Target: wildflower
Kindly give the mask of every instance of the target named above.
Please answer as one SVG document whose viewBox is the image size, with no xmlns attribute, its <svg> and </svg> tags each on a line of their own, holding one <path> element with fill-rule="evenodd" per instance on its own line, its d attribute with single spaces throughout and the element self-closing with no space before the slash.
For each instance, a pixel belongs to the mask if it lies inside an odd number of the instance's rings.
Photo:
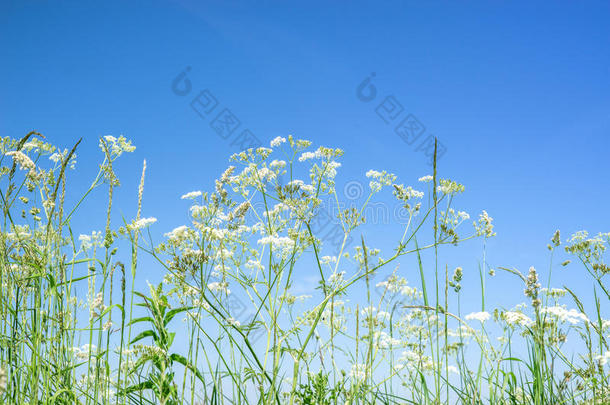
<svg viewBox="0 0 610 405">
<path fill-rule="evenodd" d="M 321 154 L 317 152 L 303 152 L 299 158 L 299 162 L 303 162 L 307 160 L 321 157 Z"/>
<path fill-rule="evenodd" d="M 342 271 L 340 272 L 334 272 L 330 275 L 328 280 L 330 284 L 340 283 L 344 280 L 345 272 L 346 271 Z"/>
<path fill-rule="evenodd" d="M 437 186 L 437 191 L 441 192 L 445 194 L 451 194 L 464 192 L 465 188 L 463 185 L 452 180 L 446 179 L 440 179 L 439 184 L 439 186 Z"/>
<path fill-rule="evenodd" d="M 485 322 L 486 321 L 490 318 L 490 314 L 488 312 L 482 311 L 484 312 L 474 312 L 467 315 L 465 317 L 466 320 L 477 320 L 481 322 Z"/>
<path fill-rule="evenodd" d="M 192 191 L 190 192 L 185 194 L 181 196 L 181 199 L 193 199 L 198 197 L 202 195 L 202 192 L 200 191 Z"/>
<path fill-rule="evenodd" d="M 351 369 L 349 373 L 349 377 L 354 379 L 357 380 L 363 380 L 366 376 L 366 364 L 353 364 Z"/>
<path fill-rule="evenodd" d="M 104 304 L 103 303 L 103 297 L 104 299 L 102 292 L 99 292 L 93 299 L 90 303 L 90 316 L 93 318 L 97 317 L 106 308 Z"/>
<path fill-rule="evenodd" d="M 189 232 L 189 228 L 187 226 L 183 225 L 174 229 L 170 232 L 169 233 L 165 233 L 164 236 L 168 238 L 170 241 L 175 242 L 179 242 L 185 240 L 188 236 Z"/>
<path fill-rule="evenodd" d="M 557 318 L 561 322 L 567 322 L 572 324 L 576 324 L 582 321 L 588 322 L 588 319 L 586 315 L 574 309 L 567 310 L 563 307 L 559 306 L 552 306 L 548 307 L 542 308 L 540 312 L 549 314 Z"/>
<path fill-rule="evenodd" d="M 366 174 L 366 178 L 370 178 L 374 179 L 370 181 L 369 185 L 373 193 L 380 191 L 383 186 L 387 186 L 392 185 L 396 178 L 395 174 L 388 173 L 385 171 L 380 172 L 375 170 L 369 170 Z"/>
<path fill-rule="evenodd" d="M 102 239 L 101 232 L 102 231 L 93 231 L 91 235 L 80 235 L 78 239 L 81 243 L 81 250 L 86 251 L 90 249 L 95 246 L 101 246 Z"/>
<path fill-rule="evenodd" d="M 337 261 L 337 257 L 335 256 L 323 256 L 322 258 L 321 256 L 320 263 L 323 264 L 327 264 L 336 263 Z"/>
<path fill-rule="evenodd" d="M 228 282 L 213 282 L 208 284 L 208 289 L 213 292 L 219 291 L 224 293 L 227 295 L 231 294 L 230 288 L 229 290 L 228 287 Z"/>
<path fill-rule="evenodd" d="M 81 347 L 82 348 L 76 347 L 73 348 L 74 356 L 79 360 L 86 360 L 89 358 L 89 354 L 94 352 L 96 351 L 96 347 L 97 346 L 93 345 L 86 344 Z"/>
<path fill-rule="evenodd" d="M 385 349 L 394 348 L 402 344 L 402 341 L 399 339 L 391 337 L 390 335 L 383 331 L 375 331 L 374 334 L 374 339 L 379 349 Z"/>
<path fill-rule="evenodd" d="M 526 315 L 521 312 L 515 311 L 505 311 L 502 315 L 505 321 L 511 326 L 530 326 L 533 324 L 533 320 Z"/>
<path fill-rule="evenodd" d="M 231 317 L 226 319 L 228 325 L 235 327 L 239 327 L 241 325 L 239 321 L 234 319 L 234 318 Z"/>
<path fill-rule="evenodd" d="M 144 228 L 145 228 L 157 222 L 157 219 L 153 217 L 148 217 L 150 218 L 142 218 L 138 220 L 133 221 L 132 224 L 128 224 L 127 227 L 129 230 L 134 231 Z"/>
<path fill-rule="evenodd" d="M 447 368 L 448 372 L 456 374 L 459 374 L 459 372 L 458 368 L 452 365 L 448 365 Z"/>
<path fill-rule="evenodd" d="M 38 177 L 36 171 L 36 167 L 34 163 L 27 155 L 20 151 L 11 151 L 6 153 L 7 156 L 11 156 L 15 162 L 19 165 L 20 169 L 28 171 L 27 176 L 30 180 L 35 181 Z"/>
<path fill-rule="evenodd" d="M 270 244 L 272 248 L 278 250 L 281 256 L 286 256 L 290 254 L 293 250 L 295 246 L 295 241 L 288 237 L 266 236 L 258 240 L 257 244 Z"/>
<path fill-rule="evenodd" d="M 431 175 L 428 175 L 421 177 L 417 180 L 420 182 L 431 182 L 433 180 L 433 176 Z"/>
<path fill-rule="evenodd" d="M 610 361 L 610 351 L 606 351 L 604 354 L 595 356 L 595 360 L 599 363 L 600 367 L 605 365 L 606 364 Z"/>
<path fill-rule="evenodd" d="M 402 185 L 394 185 L 394 189 L 395 189 L 393 193 L 395 197 L 399 200 L 406 202 L 410 199 L 417 198 L 423 198 L 424 193 L 413 189 L 411 186 L 406 187 L 406 188 Z"/>
<path fill-rule="evenodd" d="M 273 147 L 277 147 L 286 142 L 286 139 L 280 136 L 277 136 L 277 137 L 272 140 L 271 139 L 270 146 Z"/>
<path fill-rule="evenodd" d="M 479 221 L 474 223 L 477 236 L 491 237 L 497 235 L 493 231 L 493 223 L 492 225 L 493 218 L 489 216 L 487 212 L 483 210 L 479 217 Z"/>
<path fill-rule="evenodd" d="M 113 136 L 108 135 L 100 139 L 99 145 L 101 149 L 104 153 L 107 146 L 109 151 L 115 158 L 119 156 L 125 152 L 133 152 L 137 148 L 130 143 L 132 142 L 128 140 L 122 135 L 117 138 Z"/>
<path fill-rule="evenodd" d="M 553 289 L 542 288 L 540 291 L 548 296 L 553 297 L 564 297 L 567 292 L 567 291 L 563 289 L 551 288 Z"/>
<path fill-rule="evenodd" d="M 283 160 L 276 160 L 274 159 L 269 165 L 270 168 L 275 170 L 284 168 L 285 166 L 286 168 L 286 162 Z"/>
</svg>

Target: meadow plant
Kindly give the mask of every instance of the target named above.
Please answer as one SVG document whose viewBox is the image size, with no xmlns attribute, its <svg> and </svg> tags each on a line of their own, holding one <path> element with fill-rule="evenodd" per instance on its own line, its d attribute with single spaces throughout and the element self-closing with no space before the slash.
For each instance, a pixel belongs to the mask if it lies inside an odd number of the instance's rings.
<svg viewBox="0 0 610 405">
<path fill-rule="evenodd" d="M 99 141 L 102 163 L 89 188 L 80 195 L 68 184 L 79 144 L 62 150 L 46 142 L 41 134 L 32 132 L 20 139 L 0 139 L 0 193 L 2 208 L 0 258 L 0 403 L 116 404 L 197 404 L 244 403 L 267 404 L 461 403 L 476 404 L 610 404 L 610 320 L 604 319 L 610 297 L 604 278 L 610 270 L 603 260 L 610 234 L 576 233 L 563 244 L 558 230 L 551 238 L 549 271 L 546 275 L 531 267 L 526 273 L 510 267 L 489 267 L 484 247 L 478 274 L 480 286 L 464 285 L 465 265 L 451 269 L 443 261 L 443 248 L 479 238 L 483 244 L 495 235 L 493 220 L 485 210 L 473 218 L 454 206 L 466 187 L 456 181 L 439 177 L 434 159 L 433 173 L 419 178 L 417 185 L 403 185 L 392 172 L 368 170 L 369 191 L 361 206 L 341 210 L 335 218 L 341 239 L 336 254 L 326 255 L 318 215 L 330 201 L 341 207 L 336 185 L 342 149 L 312 146 L 310 142 L 289 136 L 273 138 L 269 146 L 237 152 L 210 191 L 190 191 L 180 198 L 190 204 L 187 223 L 172 230 L 157 231 L 156 217 L 142 217 L 147 162 L 143 165 L 134 217 L 114 224 L 115 188 L 121 185 L 114 168 L 115 160 L 136 148 L 125 137 L 104 136 Z M 366 205 L 391 195 L 409 216 L 396 235 L 396 243 L 382 250 L 368 245 L 364 234 Z M 580 299 L 569 287 L 551 287 L 554 253 L 561 248 L 585 268 L 593 283 L 593 303 Z M 104 231 L 74 232 L 72 222 L 95 188 L 107 194 Z M 513 292 L 514 307 L 486 309 L 486 281 L 498 271 L 508 272 L 523 286 Z M 462 294 L 481 295 L 481 310 L 463 314 Z M 305 295 L 299 287 L 304 273 L 317 275 L 317 285 Z M 141 254 L 159 268 L 141 275 Z M 142 292 L 136 288 L 152 278 L 157 280 Z M 391 275 L 379 282 L 382 269 Z M 359 241 L 349 248 L 348 240 Z"/>
</svg>

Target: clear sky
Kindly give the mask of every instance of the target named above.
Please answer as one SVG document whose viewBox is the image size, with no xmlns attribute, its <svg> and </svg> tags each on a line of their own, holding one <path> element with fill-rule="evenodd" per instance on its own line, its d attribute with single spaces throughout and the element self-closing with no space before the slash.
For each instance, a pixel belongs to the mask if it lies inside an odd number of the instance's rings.
<svg viewBox="0 0 610 405">
<path fill-rule="evenodd" d="M 52 142 L 67 147 L 83 136 L 78 158 L 82 173 L 72 179 L 74 186 L 84 190 L 98 167 L 97 137 L 123 134 L 137 145 L 135 154 L 123 158 L 117 170 L 122 181 L 115 205 L 128 218 L 133 217 L 141 160 L 149 161 L 143 214 L 160 219 L 154 229 L 160 234 L 186 222 L 188 206 L 178 196 L 195 189 L 210 189 L 238 146 L 232 143 L 246 128 L 265 145 L 275 136 L 291 134 L 320 144 L 345 148 L 338 184 L 363 179 L 368 169 L 388 169 L 409 185 L 431 171 L 424 152 L 416 150 L 428 135 L 436 135 L 446 150 L 440 161 L 440 174 L 466 184 L 466 192 L 456 204 L 474 216 L 484 208 L 494 217 L 498 236 L 489 242 L 487 253 L 491 266 L 544 267 L 548 263 L 547 242 L 558 227 L 565 236 L 583 228 L 593 233 L 610 231 L 608 211 L 610 159 L 610 3 L 606 1 L 486 1 L 298 2 L 174 1 L 127 2 L 110 0 L 102 2 L 1 1 L 0 6 L 0 136 L 20 137 L 33 128 L 41 132 Z M 81 215 L 75 224 L 81 232 L 103 228 L 104 190 L 87 203 L 94 214 Z M 227 107 L 241 125 L 225 140 L 210 126 L 215 116 Z M 200 117 L 188 104 L 205 88 L 218 104 L 209 116 Z M 421 135 L 410 133 L 404 141 L 394 130 L 410 113 L 425 130 Z M 449 265 L 460 264 L 473 275 L 480 257 L 480 243 Z M 187 68 L 192 91 L 183 97 L 172 91 L 172 81 Z M 573 265 L 561 274 L 561 284 L 581 283 L 583 270 Z M 505 275 L 489 285 L 492 300 L 505 293 Z M 381 246 L 385 241 L 384 225 L 378 225 L 369 238 Z M 358 86 L 369 76 L 376 91 L 373 101 L 368 84 L 358 91 Z M 148 279 L 160 279 L 153 269 Z M 579 287 L 590 292 L 589 281 Z"/>
</svg>

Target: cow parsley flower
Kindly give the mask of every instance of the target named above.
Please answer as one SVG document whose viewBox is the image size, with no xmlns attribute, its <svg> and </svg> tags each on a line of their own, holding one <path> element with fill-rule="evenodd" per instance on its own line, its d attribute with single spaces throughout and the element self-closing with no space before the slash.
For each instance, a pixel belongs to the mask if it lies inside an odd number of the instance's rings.
<svg viewBox="0 0 610 405">
<path fill-rule="evenodd" d="M 351 369 L 349 373 L 349 377 L 358 381 L 363 380 L 366 376 L 366 364 L 353 364 Z"/>
<path fill-rule="evenodd" d="M 185 194 L 181 196 L 181 199 L 193 199 L 198 197 L 202 195 L 202 192 L 200 191 L 192 191 L 190 192 Z"/>
<path fill-rule="evenodd" d="M 604 354 L 595 356 L 595 360 L 597 361 L 600 366 L 604 366 L 606 364 L 610 361 L 610 351 L 606 351 Z"/>
<path fill-rule="evenodd" d="M 142 218 L 138 220 L 135 220 L 132 224 L 128 224 L 127 227 L 129 230 L 133 231 L 145 228 L 157 222 L 157 219 L 153 217 L 148 217 L 150 218 Z"/>
<path fill-rule="evenodd" d="M 465 317 L 466 320 L 476 320 L 481 322 L 485 322 L 486 321 L 490 318 L 490 314 L 488 312 L 484 311 L 482 312 L 474 312 L 467 315 Z"/>
<path fill-rule="evenodd" d="M 273 147 L 277 147 L 286 142 L 286 140 L 284 137 L 278 136 L 277 137 L 272 140 L 271 139 L 270 146 Z"/>
<path fill-rule="evenodd" d="M 507 322 L 508 325 L 513 327 L 516 326 L 522 326 L 529 327 L 534 323 L 533 320 L 526 315 L 521 312 L 517 311 L 507 311 L 502 314 L 503 319 Z"/>
<path fill-rule="evenodd" d="M 576 324 L 582 321 L 585 322 L 589 322 L 588 317 L 584 314 L 574 309 L 568 310 L 563 307 L 559 306 L 543 307 L 540 312 L 543 313 L 549 314 L 557 318 L 561 322 L 567 322 L 571 324 Z"/>
<path fill-rule="evenodd" d="M 315 152 L 303 152 L 299 158 L 299 162 L 303 162 L 310 159 L 319 158 L 321 157 L 321 154 L 317 151 Z"/>
</svg>

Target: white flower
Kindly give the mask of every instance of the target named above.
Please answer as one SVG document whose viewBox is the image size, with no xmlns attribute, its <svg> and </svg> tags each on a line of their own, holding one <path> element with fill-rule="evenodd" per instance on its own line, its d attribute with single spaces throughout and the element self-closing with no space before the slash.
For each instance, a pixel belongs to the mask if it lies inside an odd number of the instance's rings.
<svg viewBox="0 0 610 405">
<path fill-rule="evenodd" d="M 463 192 L 465 188 L 463 185 L 456 182 L 452 180 L 446 179 L 440 179 L 439 183 L 440 183 L 437 187 L 437 191 L 447 194 L 459 193 Z"/>
<path fill-rule="evenodd" d="M 515 311 L 507 311 L 503 313 L 504 320 L 511 326 L 524 326 L 528 327 L 533 324 L 533 320 L 526 315 L 521 312 Z"/>
<path fill-rule="evenodd" d="M 50 160 L 55 163 L 61 162 L 62 158 L 61 154 L 57 153 L 54 153 L 49 156 L 49 160 Z"/>
<path fill-rule="evenodd" d="M 81 243 L 81 248 L 85 251 L 90 249 L 95 246 L 100 246 L 102 240 L 101 231 L 93 231 L 91 235 L 87 235 L 81 234 L 78 239 Z"/>
<path fill-rule="evenodd" d="M 377 346 L 381 349 L 395 348 L 402 344 L 401 340 L 396 338 L 391 337 L 390 335 L 383 331 L 375 331 L 374 334 L 375 341 L 377 342 Z"/>
<path fill-rule="evenodd" d="M 226 319 L 227 323 L 231 326 L 238 327 L 241 325 L 239 321 L 234 319 L 234 318 L 231 317 Z"/>
<path fill-rule="evenodd" d="M 118 139 L 113 136 L 108 135 L 103 137 L 104 140 L 111 154 L 118 157 L 124 152 L 131 152 L 135 151 L 136 147 L 131 144 L 131 142 L 121 135 Z M 104 143 L 101 139 L 99 145 L 101 150 L 105 152 L 106 150 Z"/>
<path fill-rule="evenodd" d="M 20 151 L 11 151 L 4 154 L 7 156 L 11 156 L 16 164 L 17 163 L 22 170 L 27 170 L 28 172 L 27 176 L 32 179 L 36 179 L 37 177 L 36 172 L 36 168 L 35 164 L 27 155 Z"/>
<path fill-rule="evenodd" d="M 92 355 L 96 353 L 96 346 L 94 345 L 89 346 L 89 344 L 85 344 L 85 345 L 79 348 L 80 347 L 74 347 L 73 350 L 74 356 L 79 360 L 87 360 L 91 351 Z"/>
<path fill-rule="evenodd" d="M 292 253 L 295 246 L 295 241 L 288 237 L 269 236 L 265 236 L 258 240 L 257 244 L 270 244 L 274 250 L 279 251 L 281 256 L 286 256 Z"/>
<path fill-rule="evenodd" d="M 362 380 L 365 378 L 366 374 L 366 364 L 353 364 L 353 365 L 349 373 L 349 377 L 358 380 Z"/>
<path fill-rule="evenodd" d="M 217 291 L 226 293 L 228 296 L 231 292 L 229 288 L 228 290 L 228 283 L 226 282 L 211 282 L 213 283 L 209 283 L 207 287 L 210 291 L 215 292 Z"/>
<path fill-rule="evenodd" d="M 468 320 L 477 320 L 481 322 L 485 322 L 486 321 L 490 318 L 490 314 L 489 313 L 484 311 L 485 312 L 474 312 L 467 315 L 466 315 L 465 319 Z"/>
<path fill-rule="evenodd" d="M 200 191 L 192 191 L 190 192 L 185 194 L 181 196 L 181 199 L 193 199 L 202 195 L 202 192 Z"/>
<path fill-rule="evenodd" d="M 567 310 L 560 306 L 552 306 L 550 307 L 546 307 L 541 309 L 540 313 L 546 313 L 556 317 L 561 322 L 567 322 L 572 324 L 576 324 L 582 321 L 587 322 L 589 321 L 586 315 L 574 309 Z"/>
<path fill-rule="evenodd" d="M 132 224 L 127 225 L 127 228 L 132 231 L 138 230 L 144 228 L 145 228 L 157 222 L 157 219 L 153 217 L 148 217 L 150 218 L 142 218 L 133 222 Z"/>
<path fill-rule="evenodd" d="M 392 185 L 396 178 L 395 174 L 388 173 L 385 171 L 380 172 L 375 170 L 370 170 L 366 172 L 366 177 L 374 179 L 375 180 L 370 181 L 369 185 L 372 192 L 376 192 L 380 191 L 383 186 L 387 186 Z"/>
<path fill-rule="evenodd" d="M 169 241 L 175 242 L 179 242 L 187 238 L 189 229 L 187 226 L 183 225 L 174 229 L 170 232 L 169 233 L 165 233 L 164 236 L 171 240 Z"/>
<path fill-rule="evenodd" d="M 270 168 L 273 169 L 280 169 L 285 167 L 286 166 L 286 162 L 283 160 L 273 160 L 269 165 Z"/>
<path fill-rule="evenodd" d="M 595 357 L 595 359 L 598 363 L 600 366 L 604 366 L 606 364 L 610 361 L 610 351 L 606 351 L 603 355 L 599 355 Z"/>
<path fill-rule="evenodd" d="M 312 159 L 321 157 L 321 153 L 318 151 L 314 152 L 303 152 L 299 158 L 298 160 L 301 162 L 305 161 L 309 159 Z"/>
<path fill-rule="evenodd" d="M 273 147 L 277 147 L 286 142 L 286 139 L 283 137 L 279 136 L 270 141 L 270 146 Z"/>
<path fill-rule="evenodd" d="M 433 176 L 429 175 L 428 175 L 421 177 L 417 180 L 420 182 L 431 182 L 433 180 Z"/>
</svg>

